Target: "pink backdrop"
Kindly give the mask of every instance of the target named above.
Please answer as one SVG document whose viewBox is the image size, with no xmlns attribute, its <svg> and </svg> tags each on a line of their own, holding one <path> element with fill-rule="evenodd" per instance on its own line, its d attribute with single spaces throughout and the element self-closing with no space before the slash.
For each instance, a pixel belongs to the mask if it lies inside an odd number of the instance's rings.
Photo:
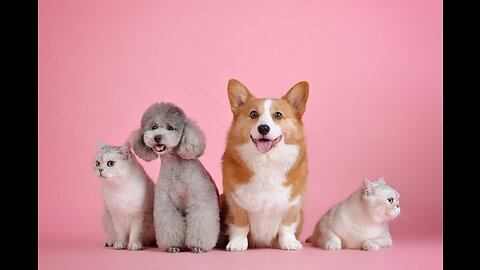
<svg viewBox="0 0 480 270">
<path fill-rule="evenodd" d="M 200 126 L 207 136 L 207 149 L 201 159 L 222 191 L 222 183 L 220 162 L 231 117 L 226 88 L 229 78 L 240 79 L 257 97 L 280 97 L 298 81 L 305 80 L 310 83 L 310 94 L 304 119 L 308 141 L 309 173 L 309 187 L 305 204 L 304 240 L 311 232 L 318 218 L 332 205 L 343 199 L 359 186 L 363 178 L 375 179 L 382 176 L 400 192 L 402 209 L 409 221 L 399 218 L 391 226 L 394 239 L 442 235 L 442 2 L 438 0 L 294 1 L 96 1 L 40 0 L 39 4 L 38 91 L 39 105 L 38 160 L 38 231 L 39 242 L 103 241 L 104 235 L 100 223 L 102 204 L 99 181 L 95 177 L 90 164 L 96 151 L 96 137 L 109 144 L 120 145 L 139 124 L 142 113 L 153 102 L 167 101 L 179 104 Z M 157 159 L 150 163 L 142 162 L 150 175 L 156 182 L 160 163 Z"/>
</svg>

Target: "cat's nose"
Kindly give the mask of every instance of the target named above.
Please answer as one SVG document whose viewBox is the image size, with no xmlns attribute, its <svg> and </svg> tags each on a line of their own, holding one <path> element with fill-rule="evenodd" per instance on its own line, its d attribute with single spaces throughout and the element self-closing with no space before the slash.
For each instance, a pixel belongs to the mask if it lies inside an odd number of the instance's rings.
<svg viewBox="0 0 480 270">
<path fill-rule="evenodd" d="M 154 137 L 154 141 L 158 143 L 160 143 L 162 138 L 162 136 L 160 135 L 158 135 Z"/>
<path fill-rule="evenodd" d="M 98 169 L 100 173 L 104 170 L 102 169 Z"/>
<path fill-rule="evenodd" d="M 400 206 L 401 205 L 397 204 L 397 208 L 400 208 Z"/>
</svg>

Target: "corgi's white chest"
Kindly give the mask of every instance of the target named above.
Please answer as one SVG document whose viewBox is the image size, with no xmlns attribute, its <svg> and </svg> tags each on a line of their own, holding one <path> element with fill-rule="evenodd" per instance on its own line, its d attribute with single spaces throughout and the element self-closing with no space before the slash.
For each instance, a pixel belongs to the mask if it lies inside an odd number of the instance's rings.
<svg viewBox="0 0 480 270">
<path fill-rule="evenodd" d="M 273 239 L 277 234 L 280 225 L 287 212 L 292 206 L 296 205 L 301 201 L 300 197 L 294 198 L 294 200 L 290 197 L 291 193 L 291 187 L 285 186 L 287 172 L 291 170 L 297 159 L 299 151 L 299 147 L 295 145 L 287 145 L 282 140 L 276 147 L 265 154 L 260 153 L 252 143 L 248 143 L 239 147 L 238 151 L 243 160 L 254 173 L 248 184 L 239 186 L 235 191 L 233 198 L 237 204 L 248 212 L 250 225 L 250 231 L 255 244 L 260 247 L 264 246 L 269 247 Z"/>
</svg>

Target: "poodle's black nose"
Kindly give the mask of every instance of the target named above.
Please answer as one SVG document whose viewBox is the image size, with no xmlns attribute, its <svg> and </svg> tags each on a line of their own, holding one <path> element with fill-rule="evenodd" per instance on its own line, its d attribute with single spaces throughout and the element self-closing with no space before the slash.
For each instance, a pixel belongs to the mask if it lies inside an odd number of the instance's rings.
<svg viewBox="0 0 480 270">
<path fill-rule="evenodd" d="M 154 139 L 156 143 L 160 143 L 162 138 L 162 136 L 160 135 L 158 135 L 154 137 Z"/>
<path fill-rule="evenodd" d="M 263 124 L 263 125 L 258 126 L 258 132 L 263 135 L 265 135 L 269 133 L 270 127 L 267 125 Z"/>
</svg>

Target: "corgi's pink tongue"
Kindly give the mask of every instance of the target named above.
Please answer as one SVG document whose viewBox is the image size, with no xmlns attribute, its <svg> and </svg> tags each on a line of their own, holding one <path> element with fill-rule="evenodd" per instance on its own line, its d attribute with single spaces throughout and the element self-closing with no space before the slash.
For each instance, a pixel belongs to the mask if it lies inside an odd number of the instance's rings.
<svg viewBox="0 0 480 270">
<path fill-rule="evenodd" d="M 271 149 L 273 142 L 274 141 L 266 140 L 259 140 L 256 142 L 256 146 L 258 150 L 262 153 L 266 153 Z"/>
</svg>

